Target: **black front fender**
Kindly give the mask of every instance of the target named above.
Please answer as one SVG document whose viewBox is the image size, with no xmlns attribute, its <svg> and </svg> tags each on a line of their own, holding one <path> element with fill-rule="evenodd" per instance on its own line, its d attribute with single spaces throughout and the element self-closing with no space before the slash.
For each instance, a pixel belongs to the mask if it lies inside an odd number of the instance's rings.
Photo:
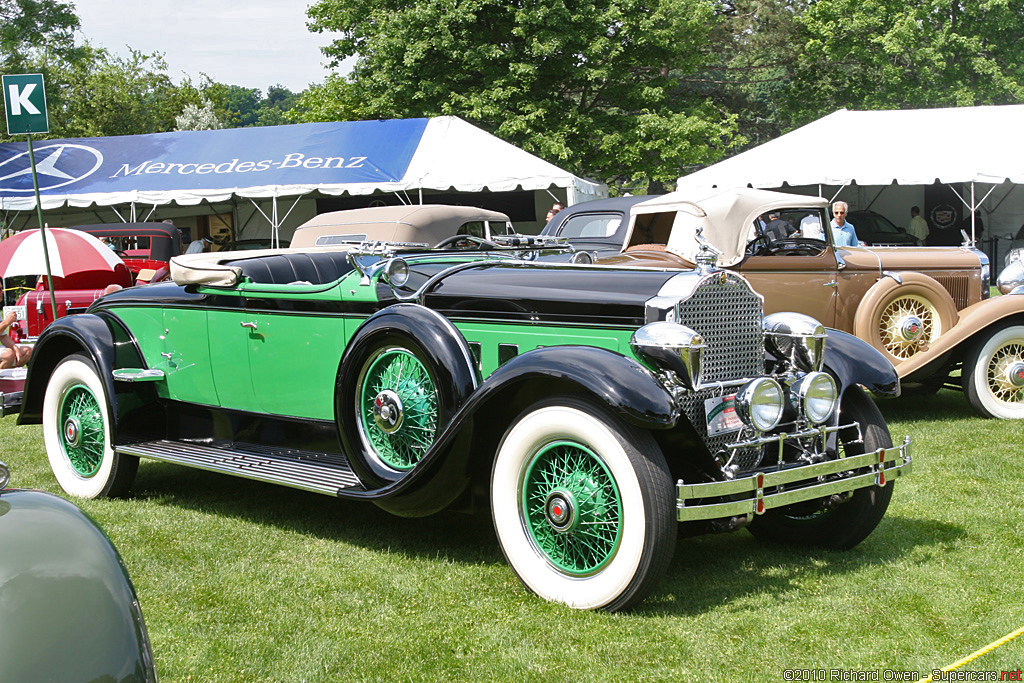
<svg viewBox="0 0 1024 683">
<path fill-rule="evenodd" d="M 537 349 L 510 360 L 495 371 L 473 397 L 473 401 L 486 401 L 510 385 L 541 378 L 572 383 L 602 401 L 626 420 L 640 427 L 652 429 L 667 429 L 673 427 L 681 415 L 671 395 L 653 373 L 633 359 L 607 350 L 588 346 L 556 346 Z"/>
<path fill-rule="evenodd" d="M 840 393 L 850 386 L 862 385 L 876 395 L 891 397 L 900 396 L 900 384 L 898 374 L 889 360 L 879 351 L 863 340 L 848 333 L 833 329 L 828 329 L 824 365 L 838 378 Z"/>
<path fill-rule="evenodd" d="M 137 345 L 117 318 L 101 311 L 97 313 L 85 313 L 59 318 L 49 325 L 39 337 L 29 363 L 22 409 L 17 424 L 37 424 L 41 422 L 43 401 L 50 376 L 58 364 L 66 357 L 78 353 L 88 356 L 94 363 L 108 399 L 108 408 L 115 427 L 123 407 L 112 373 L 114 368 L 124 367 L 145 368 Z"/>
</svg>

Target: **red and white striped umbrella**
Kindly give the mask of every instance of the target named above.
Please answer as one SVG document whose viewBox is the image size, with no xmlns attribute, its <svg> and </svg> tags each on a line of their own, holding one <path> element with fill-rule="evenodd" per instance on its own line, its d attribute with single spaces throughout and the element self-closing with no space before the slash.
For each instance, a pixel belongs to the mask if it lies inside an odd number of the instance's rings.
<svg viewBox="0 0 1024 683">
<path fill-rule="evenodd" d="M 65 277 L 74 273 L 89 271 L 114 271 L 117 266 L 124 263 L 109 247 L 91 234 L 81 231 L 57 228 L 49 228 L 45 231 L 51 274 L 56 277 Z M 42 235 L 39 228 L 20 232 L 0 242 L 0 277 L 10 277 L 20 275 L 46 275 Z"/>
</svg>

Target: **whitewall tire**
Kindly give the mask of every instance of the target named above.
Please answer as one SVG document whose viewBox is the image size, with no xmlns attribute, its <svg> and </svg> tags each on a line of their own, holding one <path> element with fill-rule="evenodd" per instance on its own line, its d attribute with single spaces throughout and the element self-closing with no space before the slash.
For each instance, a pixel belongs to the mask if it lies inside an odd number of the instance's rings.
<svg viewBox="0 0 1024 683">
<path fill-rule="evenodd" d="M 573 397 L 561 397 L 538 402 L 515 420 L 502 439 L 492 471 L 490 498 L 495 529 L 505 557 L 526 587 L 540 597 L 576 608 L 614 611 L 629 608 L 644 598 L 666 571 L 674 549 L 676 530 L 672 481 L 661 451 L 649 433 L 626 424 L 601 405 Z"/>
<path fill-rule="evenodd" d="M 71 495 L 84 498 L 110 497 L 124 494 L 133 480 L 138 467 L 138 458 L 118 455 L 111 446 L 111 424 L 106 393 L 92 360 L 82 355 L 72 355 L 62 361 L 53 372 L 47 385 L 43 405 L 43 433 L 49 463 L 60 486 Z"/>
<path fill-rule="evenodd" d="M 996 329 L 973 345 L 968 351 L 964 359 L 962 369 L 962 380 L 966 396 L 974 409 L 984 417 L 1004 419 L 1024 419 L 1024 325 L 1011 325 Z"/>
</svg>

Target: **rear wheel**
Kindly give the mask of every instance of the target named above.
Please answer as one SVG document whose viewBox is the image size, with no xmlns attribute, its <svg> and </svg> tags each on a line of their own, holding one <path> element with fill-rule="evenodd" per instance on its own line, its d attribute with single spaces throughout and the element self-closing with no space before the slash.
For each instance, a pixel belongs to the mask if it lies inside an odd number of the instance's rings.
<svg viewBox="0 0 1024 683">
<path fill-rule="evenodd" d="M 87 356 L 75 354 L 65 359 L 56 367 L 47 385 L 43 405 L 43 426 L 44 440 L 50 465 L 58 482 L 65 491 L 72 495 L 85 498 L 112 497 L 126 494 L 137 472 L 138 458 L 118 454 L 111 446 L 110 420 L 105 390 L 92 361 Z"/>
<path fill-rule="evenodd" d="M 630 608 L 644 598 L 663 575 L 672 557 L 676 535 L 672 483 L 663 455 L 650 434 L 628 425 L 598 404 L 570 396 L 540 401 L 520 415 L 505 434 L 493 466 L 490 491 L 493 520 L 501 547 L 510 565 L 527 588 L 543 598 L 578 608 L 614 611 Z"/>
<path fill-rule="evenodd" d="M 1024 419 L 1024 326 L 1012 325 L 997 329 L 974 344 L 965 356 L 962 369 L 962 382 L 968 401 L 975 410 L 984 417 L 1005 419 Z"/>
<path fill-rule="evenodd" d="M 884 486 L 871 486 L 855 490 L 845 502 L 816 501 L 768 511 L 763 515 L 755 517 L 748 528 L 757 538 L 780 543 L 836 549 L 849 549 L 861 542 L 875 529 L 884 516 L 892 496 L 893 486 L 891 482 Z M 858 444 L 856 429 L 846 430 L 839 433 L 839 447 L 843 455 L 848 456 L 891 447 L 892 443 L 886 423 L 874 402 L 859 388 L 850 388 L 844 395 L 840 407 L 839 424 L 859 423 L 864 442 Z"/>
</svg>

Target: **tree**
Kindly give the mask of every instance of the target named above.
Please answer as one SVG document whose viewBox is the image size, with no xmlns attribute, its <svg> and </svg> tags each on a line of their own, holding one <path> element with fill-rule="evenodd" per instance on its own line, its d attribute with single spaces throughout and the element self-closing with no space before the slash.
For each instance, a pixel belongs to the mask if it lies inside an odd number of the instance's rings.
<svg viewBox="0 0 1024 683">
<path fill-rule="evenodd" d="M 709 98 L 718 106 L 736 115 L 739 129 L 749 144 L 761 144 L 792 128 L 789 109 L 783 105 L 801 50 L 806 39 L 798 19 L 806 9 L 809 0 L 720 0 L 716 7 L 716 17 L 706 45 L 707 57 L 703 67 L 692 73 L 679 74 L 680 86 L 691 97 L 699 95 Z"/>
<path fill-rule="evenodd" d="M 350 78 L 335 75 L 302 97 L 303 120 L 457 115 L 541 157 L 622 186 L 636 180 L 673 181 L 684 166 L 718 160 L 729 147 L 735 128 L 734 117 L 702 97 L 690 98 L 678 92 L 678 72 L 692 72 L 706 56 L 703 49 L 714 14 L 712 0 L 597 0 L 591 3 L 544 0 L 322 0 L 309 9 L 311 30 L 341 32 L 341 37 L 323 50 L 337 64 L 347 56 L 359 56 Z"/>
<path fill-rule="evenodd" d="M 210 100 L 204 99 L 201 105 L 186 104 L 182 113 L 175 118 L 175 130 L 180 131 L 213 130 L 225 128 L 224 124 L 217 118 L 213 104 Z"/>
<path fill-rule="evenodd" d="M 40 53 L 48 53 L 64 59 L 75 52 L 73 33 L 80 26 L 72 3 L 46 0 L 0 0 L 0 73 L 18 73 Z"/>
<path fill-rule="evenodd" d="M 128 58 L 117 57 L 104 49 L 89 49 L 90 58 L 76 63 L 65 76 L 62 91 L 62 121 L 59 130 L 61 137 L 145 134 L 172 130 L 176 116 L 187 103 L 199 101 L 198 94 L 188 81 L 176 86 L 167 74 L 167 66 L 160 52 L 149 55 L 131 49 Z"/>
<path fill-rule="evenodd" d="M 911 108 L 1017 103 L 1024 100 L 1024 61 L 1019 57 L 1018 42 L 1024 31 L 1024 8 L 1019 1 L 999 0 L 817 0 L 798 18 L 803 32 L 802 55 L 795 68 L 787 102 L 797 122 L 806 122 L 842 107 L 862 109 Z"/>
</svg>

